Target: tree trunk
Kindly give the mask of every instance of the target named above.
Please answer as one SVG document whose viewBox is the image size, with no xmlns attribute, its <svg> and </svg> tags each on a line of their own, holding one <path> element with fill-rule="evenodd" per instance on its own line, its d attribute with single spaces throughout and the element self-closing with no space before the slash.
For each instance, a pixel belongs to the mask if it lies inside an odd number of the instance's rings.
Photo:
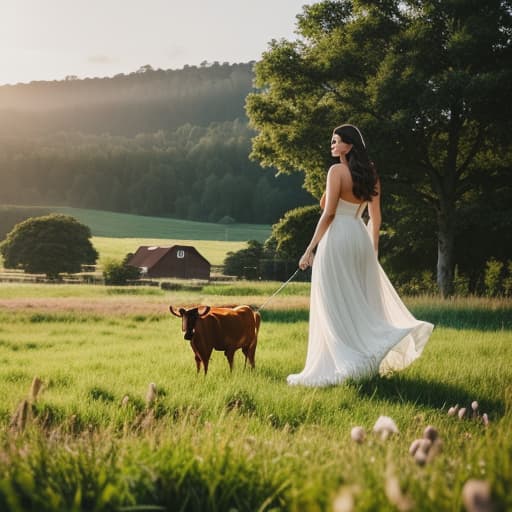
<svg viewBox="0 0 512 512">
<path fill-rule="evenodd" d="M 438 249 L 437 272 L 437 283 L 442 296 L 445 298 L 451 296 L 454 291 L 454 261 L 455 239 L 455 210 L 453 201 L 446 200 L 441 202 L 440 208 L 438 212 Z"/>
</svg>

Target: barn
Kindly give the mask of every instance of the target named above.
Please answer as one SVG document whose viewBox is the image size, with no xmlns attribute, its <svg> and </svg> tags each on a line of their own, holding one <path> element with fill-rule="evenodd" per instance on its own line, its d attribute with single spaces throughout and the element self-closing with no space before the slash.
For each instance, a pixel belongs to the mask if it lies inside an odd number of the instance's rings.
<svg viewBox="0 0 512 512">
<path fill-rule="evenodd" d="M 150 277 L 169 277 L 191 279 L 209 279 L 211 266 L 209 262 L 192 246 L 175 245 L 171 247 L 147 246 L 140 246 L 135 253 L 127 262 L 128 265 L 141 268 L 145 276 Z"/>
</svg>

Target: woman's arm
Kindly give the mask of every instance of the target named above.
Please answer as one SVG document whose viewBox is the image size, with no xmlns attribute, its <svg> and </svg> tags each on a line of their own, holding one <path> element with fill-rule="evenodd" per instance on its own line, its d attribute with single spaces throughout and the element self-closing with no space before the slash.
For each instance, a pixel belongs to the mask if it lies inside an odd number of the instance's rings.
<svg viewBox="0 0 512 512">
<path fill-rule="evenodd" d="M 324 192 L 320 200 L 320 208 L 323 210 L 325 208 L 326 198 L 326 192 Z"/>
<path fill-rule="evenodd" d="M 341 164 L 334 164 L 329 170 L 327 177 L 327 185 L 325 195 L 325 207 L 319 220 L 312 238 L 305 252 L 299 261 L 299 267 L 304 270 L 313 263 L 313 252 L 328 228 L 334 218 L 341 191 Z"/>
<path fill-rule="evenodd" d="M 382 218 L 381 214 L 381 210 L 380 201 L 381 192 L 380 179 L 376 186 L 377 195 L 373 197 L 372 201 L 368 202 L 368 210 L 370 219 L 368 225 L 375 252 L 378 254 L 379 237 Z"/>
</svg>

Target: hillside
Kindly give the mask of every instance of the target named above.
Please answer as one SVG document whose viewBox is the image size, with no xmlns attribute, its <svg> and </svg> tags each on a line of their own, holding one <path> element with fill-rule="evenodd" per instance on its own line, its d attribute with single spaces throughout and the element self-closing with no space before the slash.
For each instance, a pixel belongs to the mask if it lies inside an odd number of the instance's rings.
<svg viewBox="0 0 512 512">
<path fill-rule="evenodd" d="M 288 210 L 311 202 L 312 198 L 302 187 L 303 175 L 279 176 L 274 168 L 262 169 L 259 163 L 249 158 L 254 131 L 248 124 L 244 108 L 246 95 L 252 90 L 252 64 L 214 64 L 197 67 L 190 66 L 180 70 L 153 70 L 145 66 L 137 72 L 108 78 L 79 79 L 0 86 L 0 203 L 11 204 L 68 206 L 152 216 L 169 217 L 214 223 L 228 216 L 238 223 L 273 224 Z"/>
<path fill-rule="evenodd" d="M 142 238 L 188 240 L 237 241 L 257 240 L 263 242 L 270 236 L 270 225 L 260 225 L 232 224 L 228 225 L 212 223 L 205 223 L 175 219 L 170 218 L 150 217 L 95 210 L 82 209 L 67 207 L 54 207 L 50 210 L 72 216 L 84 224 L 90 227 L 93 236 L 113 238 Z"/>
</svg>

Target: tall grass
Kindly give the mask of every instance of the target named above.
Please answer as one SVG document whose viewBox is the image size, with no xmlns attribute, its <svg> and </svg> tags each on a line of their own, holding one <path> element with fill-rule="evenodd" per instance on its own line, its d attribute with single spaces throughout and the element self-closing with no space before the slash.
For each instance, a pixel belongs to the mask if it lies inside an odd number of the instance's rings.
<svg viewBox="0 0 512 512">
<path fill-rule="evenodd" d="M 322 389 L 287 387 L 286 376 L 303 368 L 307 339 L 307 285 L 297 283 L 293 294 L 278 299 L 264 311 L 254 371 L 244 370 L 242 354 L 237 354 L 232 374 L 222 353 L 214 352 L 207 377 L 196 374 L 192 350 L 183 338 L 180 321 L 158 308 L 172 301 L 223 301 L 226 297 L 218 288 L 146 295 L 140 290 L 121 298 L 128 302 L 150 301 L 155 311 L 115 314 L 108 311 L 110 297 L 103 287 L 70 287 L 61 297 L 63 303 L 73 299 L 88 301 L 94 299 L 105 307 L 94 310 L 68 309 L 39 310 L 32 308 L 0 311 L 0 510 L 330 510 L 339 490 L 352 494 L 357 510 L 394 510 L 385 491 L 390 471 L 398 477 L 402 491 L 414 502 L 414 510 L 460 510 L 462 485 L 470 476 L 490 481 L 498 510 L 512 507 L 508 489 L 512 483 L 512 329 L 506 320 L 512 311 L 511 302 L 479 299 L 438 303 L 437 299 L 419 298 L 407 302 L 427 320 L 437 315 L 440 321 L 422 357 L 405 371 L 387 378 L 374 378 Z M 439 428 L 445 451 L 424 467 L 417 466 L 407 450 L 412 440 L 420 436 L 427 423 Z M 32 418 L 21 433 L 8 427 L 14 411 L 27 394 L 34 374 L 43 379 L 44 388 L 30 411 Z M 350 440 L 350 428 L 361 424 L 369 432 L 379 414 L 393 417 L 401 433 L 385 442 L 370 432 L 361 446 Z M 456 403 L 467 408 L 474 399 L 491 418 L 488 429 L 478 419 L 449 417 L 446 409 Z M 273 284 L 239 283 L 227 287 L 229 299 L 240 299 L 247 290 L 262 302 Z M 157 400 L 149 407 L 144 401 L 149 382 L 157 383 Z M 21 287 L 25 294 L 39 293 L 39 287 Z M 481 310 L 475 317 L 460 311 Z M 53 293 L 66 287 L 45 287 Z"/>
</svg>

